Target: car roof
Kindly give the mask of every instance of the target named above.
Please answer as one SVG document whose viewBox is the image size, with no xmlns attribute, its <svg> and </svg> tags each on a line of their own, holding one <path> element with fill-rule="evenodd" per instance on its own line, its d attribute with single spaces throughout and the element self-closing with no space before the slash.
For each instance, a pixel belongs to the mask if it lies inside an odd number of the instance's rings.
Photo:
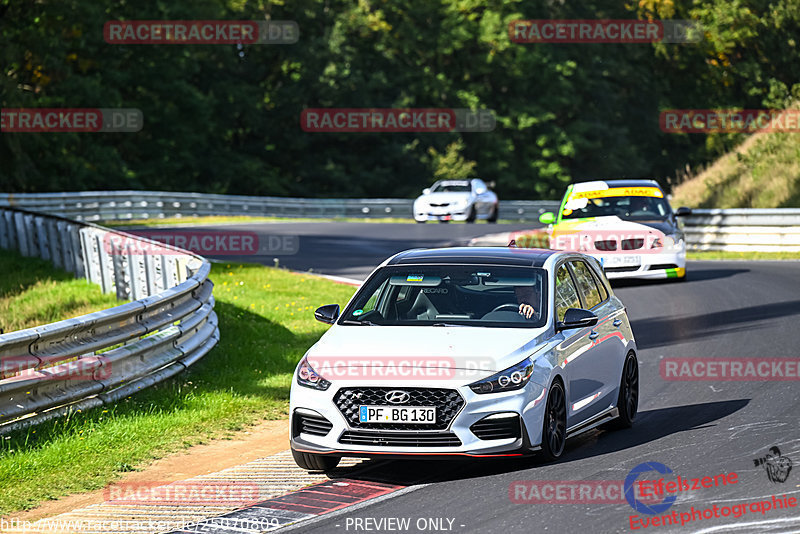
<svg viewBox="0 0 800 534">
<path fill-rule="evenodd" d="M 526 248 L 504 247 L 450 247 L 446 248 L 422 249 L 409 250 L 399 253 L 387 261 L 386 265 L 437 264 L 462 264 L 542 267 L 549 257 L 560 252 L 555 250 Z"/>
<path fill-rule="evenodd" d="M 657 181 L 650 179 L 613 179 L 611 180 L 593 180 L 585 182 L 576 182 L 574 185 L 578 183 L 587 183 L 591 182 L 604 183 L 611 187 L 657 187 L 661 189 L 660 185 Z"/>
</svg>

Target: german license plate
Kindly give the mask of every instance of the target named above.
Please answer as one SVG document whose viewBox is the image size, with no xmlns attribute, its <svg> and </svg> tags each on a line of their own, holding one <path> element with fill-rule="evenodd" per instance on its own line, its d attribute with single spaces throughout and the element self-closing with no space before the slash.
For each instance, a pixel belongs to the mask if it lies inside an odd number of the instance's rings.
<svg viewBox="0 0 800 534">
<path fill-rule="evenodd" d="M 422 424 L 430 424 L 436 422 L 436 407 L 404 406 L 395 407 L 391 406 L 367 405 L 361 405 L 359 409 L 359 421 L 362 423 L 399 423 Z"/>
<path fill-rule="evenodd" d="M 637 255 L 609 255 L 604 257 L 603 266 L 606 267 L 629 266 L 637 266 L 641 264 L 641 256 Z"/>
</svg>

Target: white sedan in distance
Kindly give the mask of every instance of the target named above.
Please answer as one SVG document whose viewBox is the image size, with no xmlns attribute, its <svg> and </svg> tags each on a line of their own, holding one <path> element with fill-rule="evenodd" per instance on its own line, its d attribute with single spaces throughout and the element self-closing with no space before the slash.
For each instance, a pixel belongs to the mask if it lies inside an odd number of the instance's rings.
<svg viewBox="0 0 800 534">
<path fill-rule="evenodd" d="M 413 210 L 415 220 L 419 223 L 423 223 L 427 221 L 439 221 L 445 223 L 451 221 L 465 221 L 471 223 L 479 219 L 483 219 L 493 223 L 497 221 L 498 213 L 498 197 L 482 179 L 471 179 L 469 180 L 441 180 L 434 183 L 432 187 L 424 189 L 422 195 L 415 200 Z"/>
</svg>

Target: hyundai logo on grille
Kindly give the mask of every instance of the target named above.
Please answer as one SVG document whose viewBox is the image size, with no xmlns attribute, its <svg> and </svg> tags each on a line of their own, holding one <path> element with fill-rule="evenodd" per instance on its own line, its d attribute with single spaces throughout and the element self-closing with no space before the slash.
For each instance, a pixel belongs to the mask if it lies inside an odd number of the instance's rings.
<svg viewBox="0 0 800 534">
<path fill-rule="evenodd" d="M 384 396 L 387 402 L 394 404 L 402 404 L 408 402 L 410 399 L 410 395 L 408 392 L 400 390 L 392 390 L 387 392 Z"/>
</svg>

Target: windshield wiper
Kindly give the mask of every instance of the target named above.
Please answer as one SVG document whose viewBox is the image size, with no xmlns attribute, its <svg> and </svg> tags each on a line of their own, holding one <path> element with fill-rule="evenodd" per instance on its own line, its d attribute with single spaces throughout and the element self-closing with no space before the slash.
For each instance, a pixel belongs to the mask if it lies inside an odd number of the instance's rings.
<svg viewBox="0 0 800 534">
<path fill-rule="evenodd" d="M 433 323 L 432 326 L 437 327 L 464 327 L 468 325 L 455 324 L 439 322 L 435 323 Z"/>
<path fill-rule="evenodd" d="M 364 326 L 377 326 L 377 324 L 367 320 L 358 321 L 352 320 L 344 320 L 340 323 L 343 324 L 355 325 Z"/>
</svg>

